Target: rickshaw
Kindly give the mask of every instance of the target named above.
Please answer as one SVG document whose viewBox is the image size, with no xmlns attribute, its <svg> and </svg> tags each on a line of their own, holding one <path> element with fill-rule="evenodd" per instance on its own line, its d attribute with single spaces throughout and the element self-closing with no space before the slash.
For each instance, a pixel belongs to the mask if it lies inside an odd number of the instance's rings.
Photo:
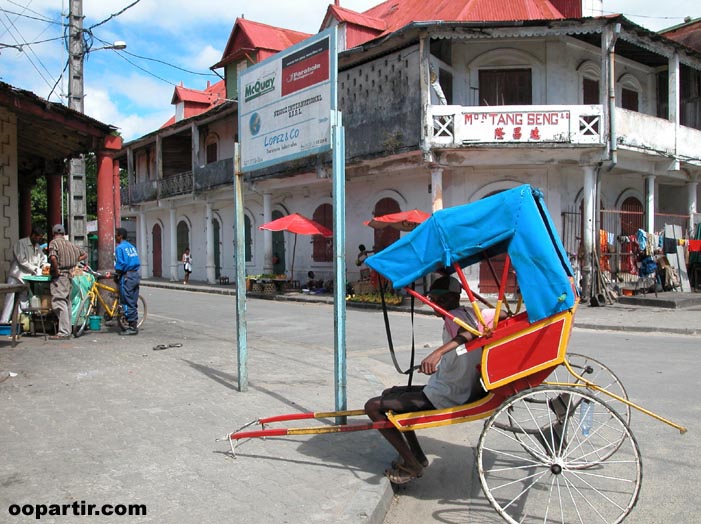
<svg viewBox="0 0 701 524">
<path fill-rule="evenodd" d="M 387 412 L 388 421 L 289 428 L 268 428 L 269 424 L 310 419 L 325 419 L 365 415 L 364 410 L 299 413 L 256 419 L 222 438 L 229 441 L 235 456 L 235 444 L 242 439 L 276 436 L 333 433 L 395 427 L 402 432 L 486 419 L 475 452 L 480 483 L 490 504 L 509 523 L 617 523 L 623 521 L 637 503 L 642 479 L 642 463 L 638 445 L 629 425 L 631 407 L 659 419 L 685 433 L 686 429 L 630 402 L 620 381 L 605 365 L 581 355 L 567 356 L 567 348 L 579 299 L 570 264 L 539 190 L 525 184 L 469 204 L 438 211 L 409 234 L 365 261 L 389 282 L 478 337 L 467 343 L 466 351 L 482 351 L 480 370 L 485 396 L 467 404 L 444 409 L 399 414 Z M 478 320 L 477 329 L 454 317 L 411 287 L 413 282 L 433 272 L 452 273 L 459 279 Z M 486 322 L 477 301 L 489 302 L 471 289 L 465 269 L 498 256 L 503 257 L 504 265 L 500 276 L 492 269 L 498 289 L 493 323 Z M 506 296 L 508 275 L 516 276 L 518 292 Z M 507 310 L 507 318 L 499 320 L 501 309 Z M 247 430 L 252 424 L 260 424 L 261 430 Z M 603 380 L 603 385 L 594 384 L 593 377 Z M 616 409 L 609 401 L 616 400 Z"/>
</svg>

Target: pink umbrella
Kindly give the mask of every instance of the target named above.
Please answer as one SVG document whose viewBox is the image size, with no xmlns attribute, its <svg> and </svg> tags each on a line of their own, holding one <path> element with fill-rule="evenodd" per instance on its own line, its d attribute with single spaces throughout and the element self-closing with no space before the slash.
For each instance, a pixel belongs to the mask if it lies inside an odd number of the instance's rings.
<svg viewBox="0 0 701 524">
<path fill-rule="evenodd" d="M 411 231 L 418 225 L 430 217 L 430 214 L 417 209 L 414 209 L 409 211 L 399 212 L 376 217 L 363 223 L 375 229 L 383 229 L 387 227 L 391 227 L 400 231 Z"/>
<path fill-rule="evenodd" d="M 324 226 L 316 222 L 297 213 L 293 213 L 259 226 L 260 230 L 281 231 L 287 231 L 295 233 L 291 266 L 291 275 L 294 280 L 294 265 L 297 237 L 298 234 L 311 235 L 321 235 L 326 238 L 333 237 L 333 232 Z"/>
</svg>

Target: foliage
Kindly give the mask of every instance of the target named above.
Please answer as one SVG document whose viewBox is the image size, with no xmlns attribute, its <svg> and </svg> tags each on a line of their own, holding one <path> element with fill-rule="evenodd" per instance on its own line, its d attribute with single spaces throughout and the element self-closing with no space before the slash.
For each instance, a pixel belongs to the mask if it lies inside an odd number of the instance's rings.
<svg viewBox="0 0 701 524">
<path fill-rule="evenodd" d="M 356 302 L 378 304 L 382 304 L 382 298 L 380 293 L 371 293 L 367 294 L 360 294 L 350 295 L 345 299 L 349 302 Z M 385 303 L 388 305 L 401 305 L 404 297 L 402 296 L 391 294 L 385 294 Z"/>
</svg>

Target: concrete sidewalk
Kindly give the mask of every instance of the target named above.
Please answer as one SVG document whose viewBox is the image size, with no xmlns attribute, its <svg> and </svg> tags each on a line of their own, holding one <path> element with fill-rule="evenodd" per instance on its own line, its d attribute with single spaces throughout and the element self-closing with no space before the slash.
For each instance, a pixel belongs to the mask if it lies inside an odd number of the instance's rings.
<svg viewBox="0 0 701 524">
<path fill-rule="evenodd" d="M 579 305 L 575 318 L 575 327 L 585 329 L 642 332 L 654 332 L 687 335 L 701 335 L 701 292 L 664 292 L 662 293 L 620 297 L 619 302 L 597 307 L 584 303 Z M 192 281 L 187 285 L 160 279 L 142 280 L 142 285 L 197 292 L 236 295 L 234 285 L 218 285 Z M 259 299 L 279 300 L 333 304 L 333 298 L 330 294 L 308 295 L 296 291 L 272 296 L 255 296 Z M 347 308 L 372 308 L 379 309 L 380 306 L 347 302 Z M 406 299 L 403 306 L 391 306 L 387 309 L 395 311 L 411 311 Z M 420 303 L 416 308 L 417 314 L 431 314 L 431 309 Z"/>
</svg>

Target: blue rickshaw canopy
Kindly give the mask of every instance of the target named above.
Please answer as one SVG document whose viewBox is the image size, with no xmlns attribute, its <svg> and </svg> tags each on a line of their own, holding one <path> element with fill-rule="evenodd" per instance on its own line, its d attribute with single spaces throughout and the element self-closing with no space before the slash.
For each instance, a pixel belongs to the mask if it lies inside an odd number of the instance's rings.
<svg viewBox="0 0 701 524">
<path fill-rule="evenodd" d="M 490 257 L 502 253 L 508 253 L 527 309 L 529 321 L 534 322 L 571 308 L 575 305 L 575 294 L 570 279 L 573 274 L 567 255 L 545 205 L 542 192 L 526 184 L 485 198 L 476 202 L 437 211 L 413 231 L 365 261 L 367 265 L 391 281 L 395 288 L 405 287 L 428 273 L 450 267 L 456 262 L 463 268 L 483 260 L 485 254 Z"/>
</svg>

